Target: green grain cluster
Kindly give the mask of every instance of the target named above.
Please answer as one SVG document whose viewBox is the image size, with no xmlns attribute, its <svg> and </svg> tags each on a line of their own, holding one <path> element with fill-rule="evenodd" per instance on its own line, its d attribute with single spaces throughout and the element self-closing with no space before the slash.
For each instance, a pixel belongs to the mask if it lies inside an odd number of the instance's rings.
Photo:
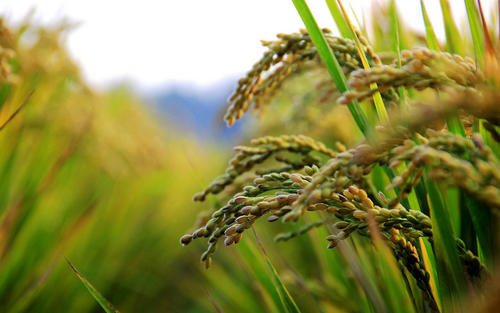
<svg viewBox="0 0 500 313">
<path fill-rule="evenodd" d="M 214 206 L 210 218 L 180 239 L 183 246 L 198 238 L 208 238 L 208 247 L 201 258 L 208 268 L 220 239 L 227 246 L 241 242 L 244 235 L 261 220 L 273 223 L 280 220 L 293 229 L 275 235 L 275 242 L 288 241 L 292 246 L 294 240 L 323 228 L 327 248 L 340 248 L 343 257 L 350 265 L 357 282 L 377 312 L 385 312 L 384 307 L 393 307 L 396 298 L 414 303 L 411 311 L 435 312 L 460 311 L 457 304 L 470 287 L 481 293 L 490 278 L 498 244 L 498 221 L 500 202 L 500 180 L 499 141 L 500 113 L 497 100 L 500 77 L 489 69 L 483 69 L 470 57 L 439 50 L 438 43 L 430 47 L 405 47 L 402 41 L 395 3 L 389 4 L 390 28 L 395 35 L 393 60 L 378 55 L 390 55 L 391 51 L 375 51 L 364 33 L 354 27 L 341 2 L 327 2 L 338 26 L 349 39 L 340 39 L 319 28 L 305 2 L 296 0 L 295 5 L 308 30 L 288 35 L 280 34 L 278 41 L 262 42 L 269 50 L 240 81 L 230 101 L 225 120 L 231 125 L 247 111 L 261 108 L 286 87 L 280 83 L 290 74 L 301 75 L 314 70 L 303 63 L 315 59 L 315 67 L 324 67 L 332 77 L 330 94 L 335 92 L 338 104 L 348 104 L 351 115 L 364 136 L 349 148 L 338 142 L 332 145 L 303 136 L 269 136 L 252 141 L 253 146 L 239 146 L 225 173 L 194 198 L 203 201 L 209 193 L 226 205 Z M 379 294 L 369 277 L 366 258 L 377 259 L 393 271 L 386 279 L 405 281 L 409 296 L 393 292 L 391 301 Z M 361 247 L 357 236 L 366 237 L 377 247 L 383 242 L 379 257 Z M 422 3 L 428 37 L 434 35 Z M 497 66 L 497 57 L 485 60 L 492 66 Z M 278 125 L 281 116 L 270 116 Z M 353 246 L 357 254 L 351 254 L 349 246 Z M 426 42 L 437 43 L 433 36 Z"/>
<path fill-rule="evenodd" d="M 268 50 L 246 75 L 238 81 L 238 86 L 229 99 L 230 104 L 225 115 L 226 122 L 230 126 L 244 114 L 251 109 L 257 111 L 275 95 L 284 80 L 296 73 L 316 67 L 320 61 L 318 52 L 306 30 L 302 30 L 298 33 L 286 34 L 277 34 L 278 40 L 274 41 L 261 41 Z M 355 43 L 351 40 L 332 36 L 329 29 L 323 29 L 324 36 L 343 69 L 346 73 L 362 68 L 362 63 L 359 57 Z M 369 58 L 371 63 L 377 62 L 378 59 Z M 366 51 L 368 47 L 362 47 Z"/>
</svg>

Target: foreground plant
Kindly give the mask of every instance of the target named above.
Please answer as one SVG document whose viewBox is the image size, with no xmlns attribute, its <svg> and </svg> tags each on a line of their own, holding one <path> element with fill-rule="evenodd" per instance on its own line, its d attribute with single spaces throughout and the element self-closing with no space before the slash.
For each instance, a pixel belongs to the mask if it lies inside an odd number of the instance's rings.
<svg viewBox="0 0 500 313">
<path fill-rule="evenodd" d="M 485 263 L 492 264 L 496 242 L 496 225 L 500 210 L 500 180 L 499 141 L 500 111 L 497 105 L 500 95 L 496 90 L 498 76 L 483 73 L 471 58 L 420 47 L 403 51 L 390 64 L 384 65 L 361 33 L 353 27 L 343 9 L 341 1 L 331 7 L 341 12 L 354 40 L 334 37 L 328 30 L 319 30 L 303 1 L 294 1 L 308 29 L 290 35 L 280 34 L 277 41 L 263 43 L 269 50 L 239 82 L 225 117 L 228 124 L 232 124 L 251 108 L 258 109 L 273 96 L 286 78 L 295 73 L 325 64 L 337 86 L 337 103 L 349 105 L 356 122 L 366 137 L 357 145 L 349 149 L 339 142 L 332 148 L 307 136 L 297 135 L 269 136 L 253 140 L 250 146 L 239 146 L 225 173 L 194 197 L 194 201 L 204 201 L 210 193 L 228 199 L 224 206 L 214 208 L 195 230 L 180 239 L 183 246 L 198 238 L 208 238 L 208 247 L 200 259 L 208 267 L 220 239 L 226 245 L 237 244 L 256 221 L 265 217 L 268 221 L 299 222 L 306 213 L 319 214 L 320 220 L 305 224 L 296 230 L 278 235 L 274 241 L 285 241 L 323 226 L 331 233 L 325 238 L 329 249 L 355 234 L 371 238 L 381 236 L 404 271 L 411 275 L 426 302 L 425 310 L 436 312 L 446 308 L 457 309 L 456 304 L 446 304 L 468 288 L 466 280 L 480 290 L 490 271 Z M 460 210 L 468 210 L 473 224 L 472 236 L 460 230 L 454 215 L 463 214 Z M 436 100 L 418 92 L 408 103 L 406 90 L 420 91 L 432 90 L 440 96 Z M 366 113 L 377 112 L 378 125 L 365 125 Z M 394 104 L 386 114 L 384 103 L 389 101 Z M 357 110 L 360 100 L 367 106 L 366 110 Z M 491 57 L 489 65 L 494 67 L 498 60 Z M 433 286 L 438 279 L 439 283 L 439 295 Z M 372 101 L 377 110 L 369 111 Z M 437 262 L 429 264 L 429 256 Z M 396 89 L 403 98 L 396 96 Z"/>
</svg>

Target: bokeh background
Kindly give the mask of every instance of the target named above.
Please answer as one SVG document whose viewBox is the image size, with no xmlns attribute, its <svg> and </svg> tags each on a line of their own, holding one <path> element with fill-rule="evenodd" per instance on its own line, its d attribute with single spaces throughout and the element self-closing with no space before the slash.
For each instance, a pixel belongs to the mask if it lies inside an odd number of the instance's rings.
<svg viewBox="0 0 500 313">
<path fill-rule="evenodd" d="M 273 39 L 276 33 L 297 31 L 303 25 L 290 0 L 152 1 L 1 0 L 0 11 L 3 21 L 0 30 L 0 46 L 15 52 L 8 66 L 11 73 L 0 80 L 0 121 L 4 121 L 34 92 L 24 108 L 0 134 L 0 312 L 100 312 L 99 308 L 68 267 L 66 257 L 113 303 L 123 312 L 215 312 L 217 302 L 230 312 L 258 312 L 266 310 L 269 302 L 255 278 L 266 265 L 252 255 L 259 253 L 252 241 L 244 241 L 240 247 L 218 252 L 211 270 L 205 271 L 199 262 L 202 244 L 181 248 L 178 238 L 192 226 L 196 216 L 211 205 L 192 203 L 191 198 L 223 170 L 231 152 L 231 146 L 262 134 L 306 133 L 331 144 L 337 140 L 350 144 L 354 129 L 341 123 L 347 112 L 339 107 L 326 116 L 316 93 L 303 99 L 303 91 L 315 90 L 316 76 L 300 77 L 290 82 L 271 108 L 274 118 L 248 117 L 229 130 L 222 122 L 225 101 L 239 78 L 263 54 L 259 39 Z M 301 305 L 315 311 L 317 304 L 307 294 L 315 291 L 319 300 L 344 292 L 341 285 L 322 290 L 325 251 L 308 237 L 298 239 L 300 244 L 272 244 L 273 233 L 287 228 L 280 226 L 271 231 L 258 224 L 257 229 L 273 261 Z M 424 29 L 418 0 L 398 1 L 399 9 L 409 32 L 417 34 Z M 349 1 L 362 24 L 377 23 L 377 17 L 385 12 L 385 1 Z M 324 1 L 308 1 L 320 25 L 336 30 Z M 439 38 L 445 37 L 438 1 L 425 1 Z M 463 1 L 450 1 L 457 20 L 466 21 Z M 321 118 L 323 122 L 312 129 L 307 121 Z M 301 116 L 286 114 L 291 106 Z M 493 0 L 482 3 L 493 10 Z"/>
</svg>

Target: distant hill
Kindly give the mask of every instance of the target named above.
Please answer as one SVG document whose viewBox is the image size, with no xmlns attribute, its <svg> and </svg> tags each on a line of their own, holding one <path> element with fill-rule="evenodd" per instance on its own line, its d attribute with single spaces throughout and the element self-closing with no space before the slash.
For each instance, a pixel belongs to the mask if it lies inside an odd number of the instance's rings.
<svg viewBox="0 0 500 313">
<path fill-rule="evenodd" d="M 235 88 L 236 79 L 228 79 L 221 82 L 208 86 L 202 87 L 186 83 L 178 83 L 169 85 L 153 92 L 149 95 L 155 112 L 164 116 L 170 123 L 174 123 L 180 129 L 187 132 L 192 132 L 201 139 L 206 140 L 218 140 L 222 139 L 229 140 L 233 139 L 238 133 L 238 127 L 237 125 L 230 128 L 226 127 L 222 119 L 226 104 L 227 99 Z"/>
</svg>

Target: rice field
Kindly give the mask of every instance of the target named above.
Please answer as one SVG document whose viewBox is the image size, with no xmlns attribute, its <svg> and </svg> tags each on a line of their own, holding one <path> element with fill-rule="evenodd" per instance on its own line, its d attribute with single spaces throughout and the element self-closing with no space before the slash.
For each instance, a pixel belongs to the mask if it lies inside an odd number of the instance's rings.
<svg viewBox="0 0 500 313">
<path fill-rule="evenodd" d="M 202 142 L 158 118 L 143 99 L 124 86 L 98 92 L 88 85 L 63 44 L 71 25 L 37 25 L 28 18 L 18 25 L 0 22 L 0 207 L 0 312 L 322 312 L 495 312 L 498 302 L 498 264 L 500 196 L 500 98 L 498 12 L 482 6 L 481 0 L 464 0 L 468 24 L 453 19 L 451 1 L 439 0 L 446 36 L 443 41 L 436 36 L 435 22 L 429 18 L 424 1 L 420 1 L 424 34 L 408 28 L 397 1 L 385 1 L 372 12 L 371 23 L 360 23 L 356 12 L 350 12 L 348 1 L 325 0 L 337 29 L 321 28 L 304 0 L 291 0 L 303 22 L 294 33 L 281 33 L 261 41 L 266 53 L 239 80 L 227 104 L 221 103 L 226 125 L 242 124 L 242 138 L 232 152 L 220 143 Z"/>
</svg>

